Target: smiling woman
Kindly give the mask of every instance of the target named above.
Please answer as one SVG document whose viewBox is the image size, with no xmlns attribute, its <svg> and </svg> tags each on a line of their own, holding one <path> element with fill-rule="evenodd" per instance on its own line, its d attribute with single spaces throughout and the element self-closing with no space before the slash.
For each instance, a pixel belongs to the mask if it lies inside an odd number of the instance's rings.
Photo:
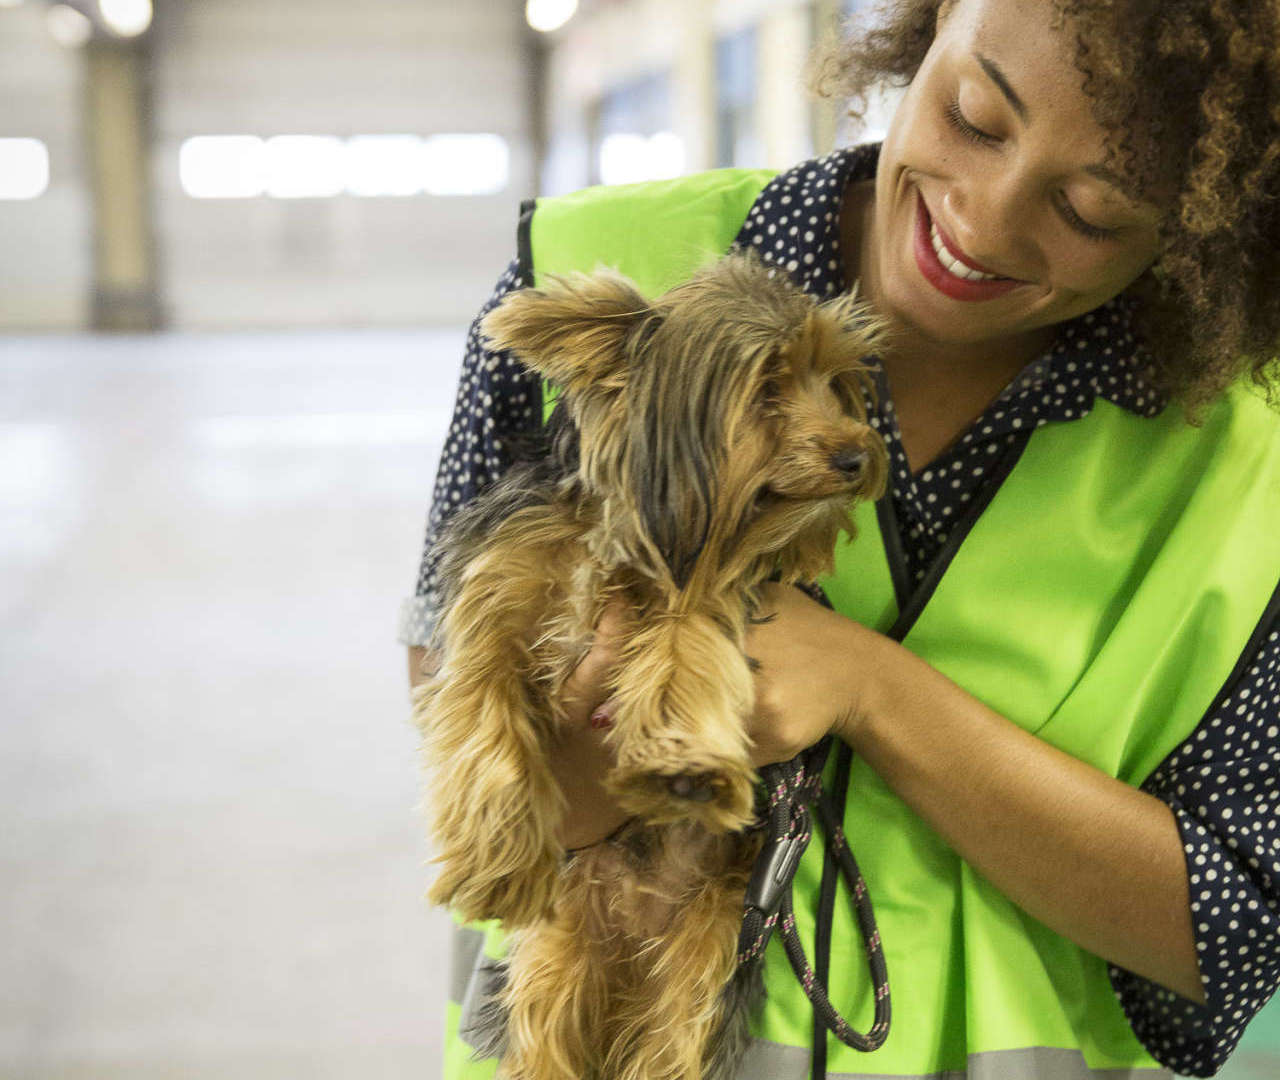
<svg viewBox="0 0 1280 1080">
<path fill-rule="evenodd" d="M 955 0 L 901 0 L 888 6 L 891 15 L 816 58 L 812 83 L 819 94 L 853 97 L 856 110 L 875 83 L 888 79 L 910 84 L 886 147 L 933 198 L 941 229 L 951 222 L 952 254 L 991 263 L 992 271 L 1040 285 L 1047 314 L 1088 310 L 1090 297 L 1128 286 L 1160 389 L 1183 400 L 1195 418 L 1236 376 L 1248 371 L 1260 386 L 1272 385 L 1280 327 L 1280 209 L 1273 194 L 1280 188 L 1280 46 L 1273 0 L 1165 5 L 1068 0 L 1031 4 L 973 4 Z M 1038 245 L 1039 250 L 1012 251 L 1013 242 Z"/>
<path fill-rule="evenodd" d="M 536 201 L 522 220 L 520 253 L 472 329 L 454 421 L 441 461 L 417 595 L 407 607 L 404 641 L 427 645 L 438 602 L 433 539 L 453 512 L 508 468 L 521 435 L 539 428 L 546 386 L 478 334 L 480 319 L 510 291 L 599 261 L 677 281 L 694 234 L 756 251 L 819 299 L 858 287 L 893 326 L 877 358 L 867 417 L 885 441 L 891 474 L 884 498 L 861 506 L 822 586 L 834 612 L 795 589 L 774 589 L 745 646 L 757 666 L 751 732 L 757 766 L 785 759 L 827 733 L 837 737 L 837 758 L 825 777 L 841 842 L 855 849 L 878 914 L 892 989 L 894 1027 L 879 1051 L 861 1055 L 817 1023 L 778 948 L 765 952 L 766 994 L 738 1080 L 874 1076 L 1089 1080 L 1158 1080 L 1217 1072 L 1280 981 L 1280 683 L 1280 418 L 1273 409 L 1280 305 L 1280 4 L 1273 0 L 1035 0 L 898 0 L 818 67 L 820 84 L 855 95 L 888 76 L 908 85 L 882 145 L 846 148 L 772 176 L 736 170 Z M 626 645 L 616 607 L 595 624 L 595 645 L 559 693 L 567 724 L 553 753 L 566 810 L 560 841 L 568 848 L 606 842 L 623 817 L 604 782 L 612 763 L 610 672 Z M 835 891 L 834 859 L 812 844 L 793 883 L 796 926 L 833 1001 L 857 1028 L 874 1004 L 852 909 Z M 459 931 L 460 989 L 449 1078 L 483 1075 L 461 1044 L 493 1046 L 503 977 L 500 934 Z"/>
</svg>

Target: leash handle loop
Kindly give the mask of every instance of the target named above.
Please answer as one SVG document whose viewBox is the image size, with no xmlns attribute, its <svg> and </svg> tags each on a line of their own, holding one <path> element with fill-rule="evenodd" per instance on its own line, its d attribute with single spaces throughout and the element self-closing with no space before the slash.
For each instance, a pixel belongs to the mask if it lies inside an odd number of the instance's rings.
<svg viewBox="0 0 1280 1080">
<path fill-rule="evenodd" d="M 843 1044 L 867 1053 L 882 1046 L 889 1033 L 891 1007 L 887 969 L 869 892 L 832 808 L 821 787 L 821 772 L 831 746 L 830 736 L 791 761 L 760 769 L 769 803 L 758 815 L 768 834 L 753 869 L 744 900 L 744 917 L 738 948 L 739 964 L 758 963 L 775 929 L 781 927 L 784 947 L 793 970 L 819 1019 Z M 809 964 L 797 933 L 792 902 L 792 882 L 800 859 L 812 836 L 810 804 L 815 802 L 829 846 L 835 855 L 852 897 L 867 956 L 875 1000 L 873 1024 L 865 1034 L 855 1030 L 832 1006 L 824 988 Z"/>
</svg>

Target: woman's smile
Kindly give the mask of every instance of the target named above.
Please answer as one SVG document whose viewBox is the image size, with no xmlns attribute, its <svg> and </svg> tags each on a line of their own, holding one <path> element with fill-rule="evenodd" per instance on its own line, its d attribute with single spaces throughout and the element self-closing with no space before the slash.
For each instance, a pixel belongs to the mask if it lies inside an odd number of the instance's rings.
<svg viewBox="0 0 1280 1080">
<path fill-rule="evenodd" d="M 954 242 L 938 225 L 929 212 L 922 194 L 917 189 L 914 232 L 914 251 L 916 264 L 924 278 L 941 292 L 953 299 L 972 302 L 991 300 L 1008 293 L 1025 282 L 990 272 L 962 253 Z"/>
</svg>

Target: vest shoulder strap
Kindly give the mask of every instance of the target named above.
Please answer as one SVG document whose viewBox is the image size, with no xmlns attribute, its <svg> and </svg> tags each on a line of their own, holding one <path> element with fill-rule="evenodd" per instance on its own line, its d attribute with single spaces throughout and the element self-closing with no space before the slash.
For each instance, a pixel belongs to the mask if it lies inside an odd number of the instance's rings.
<svg viewBox="0 0 1280 1080">
<path fill-rule="evenodd" d="M 523 281 L 528 284 L 541 285 L 545 275 L 590 272 L 602 265 L 612 267 L 633 280 L 644 295 L 654 298 L 693 275 L 698 269 L 723 255 L 734 241 L 758 195 L 776 174 L 768 170 L 718 169 L 669 180 L 591 187 L 571 194 L 527 201 L 523 204 L 517 241 Z M 559 389 L 543 379 L 543 422 L 549 417 Z"/>
<path fill-rule="evenodd" d="M 718 169 L 669 180 L 593 187 L 562 196 L 536 199 L 531 206 L 526 202 L 522 222 L 522 246 L 535 285 L 545 273 L 590 272 L 600 265 L 613 267 L 632 279 L 646 296 L 658 296 L 728 250 L 759 193 L 776 174 L 766 170 Z"/>
</svg>

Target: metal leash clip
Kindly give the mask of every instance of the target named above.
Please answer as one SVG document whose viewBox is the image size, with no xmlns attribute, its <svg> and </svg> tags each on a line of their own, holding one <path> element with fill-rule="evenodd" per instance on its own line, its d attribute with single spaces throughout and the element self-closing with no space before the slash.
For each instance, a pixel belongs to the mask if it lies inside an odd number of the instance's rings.
<svg viewBox="0 0 1280 1080">
<path fill-rule="evenodd" d="M 758 855 L 744 896 L 744 906 L 757 908 L 765 917 L 777 912 L 786 889 L 790 886 L 800 859 L 806 849 L 812 833 L 808 820 L 808 811 L 805 807 L 800 813 L 800 828 L 790 836 L 767 840 Z"/>
</svg>

